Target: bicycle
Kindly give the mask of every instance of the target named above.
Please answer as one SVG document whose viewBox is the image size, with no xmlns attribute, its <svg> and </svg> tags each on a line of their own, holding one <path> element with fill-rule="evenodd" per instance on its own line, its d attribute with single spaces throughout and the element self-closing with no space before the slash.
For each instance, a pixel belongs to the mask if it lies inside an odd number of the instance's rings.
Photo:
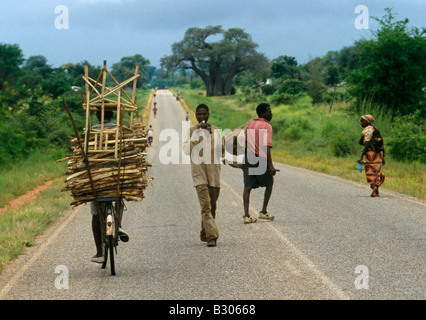
<svg viewBox="0 0 426 320">
<path fill-rule="evenodd" d="M 70 118 L 77 138 L 77 142 L 83 155 L 83 162 L 85 163 L 91 187 L 97 206 L 97 210 L 100 221 L 100 227 L 103 250 L 104 260 L 102 263 L 102 269 L 105 269 L 108 259 L 108 255 L 109 253 L 110 263 L 111 275 L 115 275 L 114 249 L 117 253 L 118 240 L 120 235 L 119 231 L 121 222 L 122 215 L 124 208 L 124 203 L 121 197 L 102 199 L 98 199 L 96 189 L 93 181 L 88 158 L 79 136 L 74 120 L 64 98 L 63 101 L 64 105 Z M 128 241 L 128 237 L 124 232 L 121 239 L 124 243 Z M 118 206 L 119 211 L 114 208 L 113 201 L 116 201 L 116 207 Z M 88 134 L 90 134 L 90 130 L 89 128 Z"/>
<path fill-rule="evenodd" d="M 117 248 L 119 239 L 120 213 L 124 204 L 120 198 L 110 198 L 108 199 L 101 199 L 97 200 L 100 207 L 101 214 L 99 215 L 101 230 L 101 234 L 104 258 L 101 268 L 105 270 L 108 260 L 108 255 L 109 257 L 111 275 L 115 275 L 115 269 L 114 250 L 117 255 Z M 117 201 L 119 207 L 119 211 L 112 202 Z"/>
</svg>

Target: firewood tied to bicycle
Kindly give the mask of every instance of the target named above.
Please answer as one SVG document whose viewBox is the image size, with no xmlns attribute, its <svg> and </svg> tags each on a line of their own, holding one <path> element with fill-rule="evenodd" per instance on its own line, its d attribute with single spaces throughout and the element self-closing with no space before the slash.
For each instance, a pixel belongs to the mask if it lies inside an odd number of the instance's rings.
<svg viewBox="0 0 426 320">
<path fill-rule="evenodd" d="M 144 191 L 153 178 L 147 176 L 148 168 L 153 166 L 146 161 L 146 149 L 148 145 L 146 126 L 140 119 L 135 101 L 136 81 L 139 76 L 137 65 L 134 76 L 120 83 L 115 79 L 107 69 L 105 60 L 104 66 L 96 80 L 88 76 L 88 69 L 86 65 L 84 77 L 86 93 L 82 100 L 82 106 L 86 112 L 86 122 L 84 132 L 80 135 L 64 99 L 64 104 L 67 110 L 77 136 L 70 138 L 72 154 L 58 161 L 67 161 L 67 168 L 64 191 L 70 191 L 73 199 L 70 205 L 74 206 L 100 199 L 121 198 L 128 201 L 142 201 L 144 197 Z M 105 112 L 114 111 L 116 118 L 114 128 L 104 126 Z M 101 115 L 100 124 L 94 128 L 91 120 L 93 111 Z M 133 81 L 133 89 L 131 97 L 125 92 L 124 87 Z M 116 84 L 111 88 L 106 86 L 107 75 Z"/>
</svg>

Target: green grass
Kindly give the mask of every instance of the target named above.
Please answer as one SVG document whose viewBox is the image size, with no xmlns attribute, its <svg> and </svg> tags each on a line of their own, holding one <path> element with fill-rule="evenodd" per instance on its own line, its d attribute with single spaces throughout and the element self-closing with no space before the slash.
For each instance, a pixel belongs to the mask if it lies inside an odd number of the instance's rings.
<svg viewBox="0 0 426 320">
<path fill-rule="evenodd" d="M 209 122 L 214 125 L 225 130 L 227 128 L 232 129 L 242 125 L 256 115 L 254 110 L 249 110 L 247 105 L 234 106 L 238 103 L 235 97 L 206 97 L 198 94 L 194 91 L 190 91 L 185 91 L 183 98 L 190 109 L 195 112 L 195 110 L 198 104 L 204 103 L 208 105 L 210 112 Z"/>
<path fill-rule="evenodd" d="M 10 209 L 0 216 L 0 274 L 4 266 L 20 255 L 24 253 L 25 248 L 36 245 L 36 236 L 40 234 L 68 208 L 71 201 L 70 195 L 65 193 L 61 193 L 60 190 L 63 186 L 63 178 L 57 178 L 50 188 L 40 193 L 36 202 L 28 203 L 17 209 Z"/>
<path fill-rule="evenodd" d="M 63 176 L 66 170 L 66 163 L 56 163 L 56 160 L 62 158 L 66 152 L 65 150 L 36 150 L 26 159 L 13 164 L 10 168 L 0 170 L 0 190 L 3 190 L 0 194 L 0 208 L 3 207 L 13 199 L 40 185 L 41 185 L 50 180 Z"/>
<path fill-rule="evenodd" d="M 142 115 L 144 110 L 145 110 L 151 91 L 150 89 L 139 89 L 136 91 L 135 100 L 138 107 L 138 111 L 140 115 Z"/>
</svg>

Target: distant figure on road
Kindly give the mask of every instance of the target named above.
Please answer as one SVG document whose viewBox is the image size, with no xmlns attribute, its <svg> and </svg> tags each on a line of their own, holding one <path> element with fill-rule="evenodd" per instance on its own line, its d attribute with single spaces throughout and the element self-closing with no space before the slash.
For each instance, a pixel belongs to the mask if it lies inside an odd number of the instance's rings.
<svg viewBox="0 0 426 320">
<path fill-rule="evenodd" d="M 207 247 L 215 247 L 219 236 L 218 229 L 215 221 L 216 213 L 216 205 L 220 192 L 221 162 L 220 158 L 223 154 L 223 150 L 220 133 L 215 126 L 208 124 L 209 114 L 209 110 L 208 106 L 204 104 L 199 104 L 196 109 L 196 116 L 198 124 L 189 129 L 184 140 L 183 149 L 186 155 L 190 155 L 191 163 L 191 169 L 194 186 L 196 190 L 201 209 L 201 223 L 200 240 L 207 243 Z"/>
<path fill-rule="evenodd" d="M 266 103 L 262 103 L 257 106 L 256 110 L 258 117 L 249 121 L 246 131 L 247 141 L 247 150 L 245 156 L 243 167 L 244 187 L 243 199 L 244 207 L 244 223 L 254 223 L 258 220 L 250 216 L 249 211 L 249 202 L 251 190 L 260 187 L 265 187 L 264 197 L 262 209 L 259 214 L 259 219 L 273 220 L 274 216 L 267 212 L 267 207 L 272 192 L 274 179 L 272 178 L 276 173 L 273 163 L 270 150 L 272 146 L 272 127 L 269 122 L 272 118 L 272 114 L 270 105 Z"/>
<path fill-rule="evenodd" d="M 385 163 L 384 155 L 385 155 L 383 139 L 379 130 L 374 126 L 372 124 L 375 120 L 372 115 L 363 115 L 360 121 L 362 128 L 363 126 L 362 136 L 358 143 L 364 146 L 361 157 L 356 162 L 365 164 L 365 172 L 367 180 L 372 190 L 371 197 L 379 197 L 379 188 L 383 183 L 385 179 L 385 175 L 382 171 L 382 167 Z M 363 159 L 365 155 L 365 161 Z"/>
<path fill-rule="evenodd" d="M 151 146 L 153 139 L 153 130 L 152 125 L 150 125 L 148 130 L 147 133 L 148 140 L 149 146 Z"/>
</svg>

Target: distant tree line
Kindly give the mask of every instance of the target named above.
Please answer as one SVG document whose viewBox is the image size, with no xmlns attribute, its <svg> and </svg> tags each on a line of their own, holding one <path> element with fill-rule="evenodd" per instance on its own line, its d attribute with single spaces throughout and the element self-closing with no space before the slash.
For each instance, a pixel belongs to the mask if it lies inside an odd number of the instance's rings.
<svg viewBox="0 0 426 320">
<path fill-rule="evenodd" d="M 227 95 L 235 93 L 238 86 L 247 97 L 248 101 L 259 98 L 259 94 L 269 96 L 273 103 L 292 103 L 299 94 L 308 94 L 312 99 L 312 103 L 330 102 L 334 97 L 337 88 L 340 98 L 352 102 L 352 107 L 359 110 L 368 105 L 374 105 L 395 114 L 410 114 L 419 110 L 421 115 L 425 116 L 426 62 L 426 49 L 425 28 L 408 28 L 408 19 L 396 21 L 391 9 L 387 8 L 382 19 L 372 17 L 379 22 L 379 29 L 372 32 L 371 40 L 362 39 L 337 51 L 329 51 L 325 56 L 313 58 L 306 64 L 299 64 L 294 57 L 282 55 L 270 61 L 257 51 L 257 46 L 248 34 L 241 29 L 233 28 L 225 31 L 219 26 L 209 26 L 205 28 L 190 28 L 186 32 L 183 40 L 172 45 L 172 54 L 163 58 L 160 63 L 166 74 L 172 76 L 177 85 L 186 84 L 202 86 L 208 95 Z"/>
</svg>

